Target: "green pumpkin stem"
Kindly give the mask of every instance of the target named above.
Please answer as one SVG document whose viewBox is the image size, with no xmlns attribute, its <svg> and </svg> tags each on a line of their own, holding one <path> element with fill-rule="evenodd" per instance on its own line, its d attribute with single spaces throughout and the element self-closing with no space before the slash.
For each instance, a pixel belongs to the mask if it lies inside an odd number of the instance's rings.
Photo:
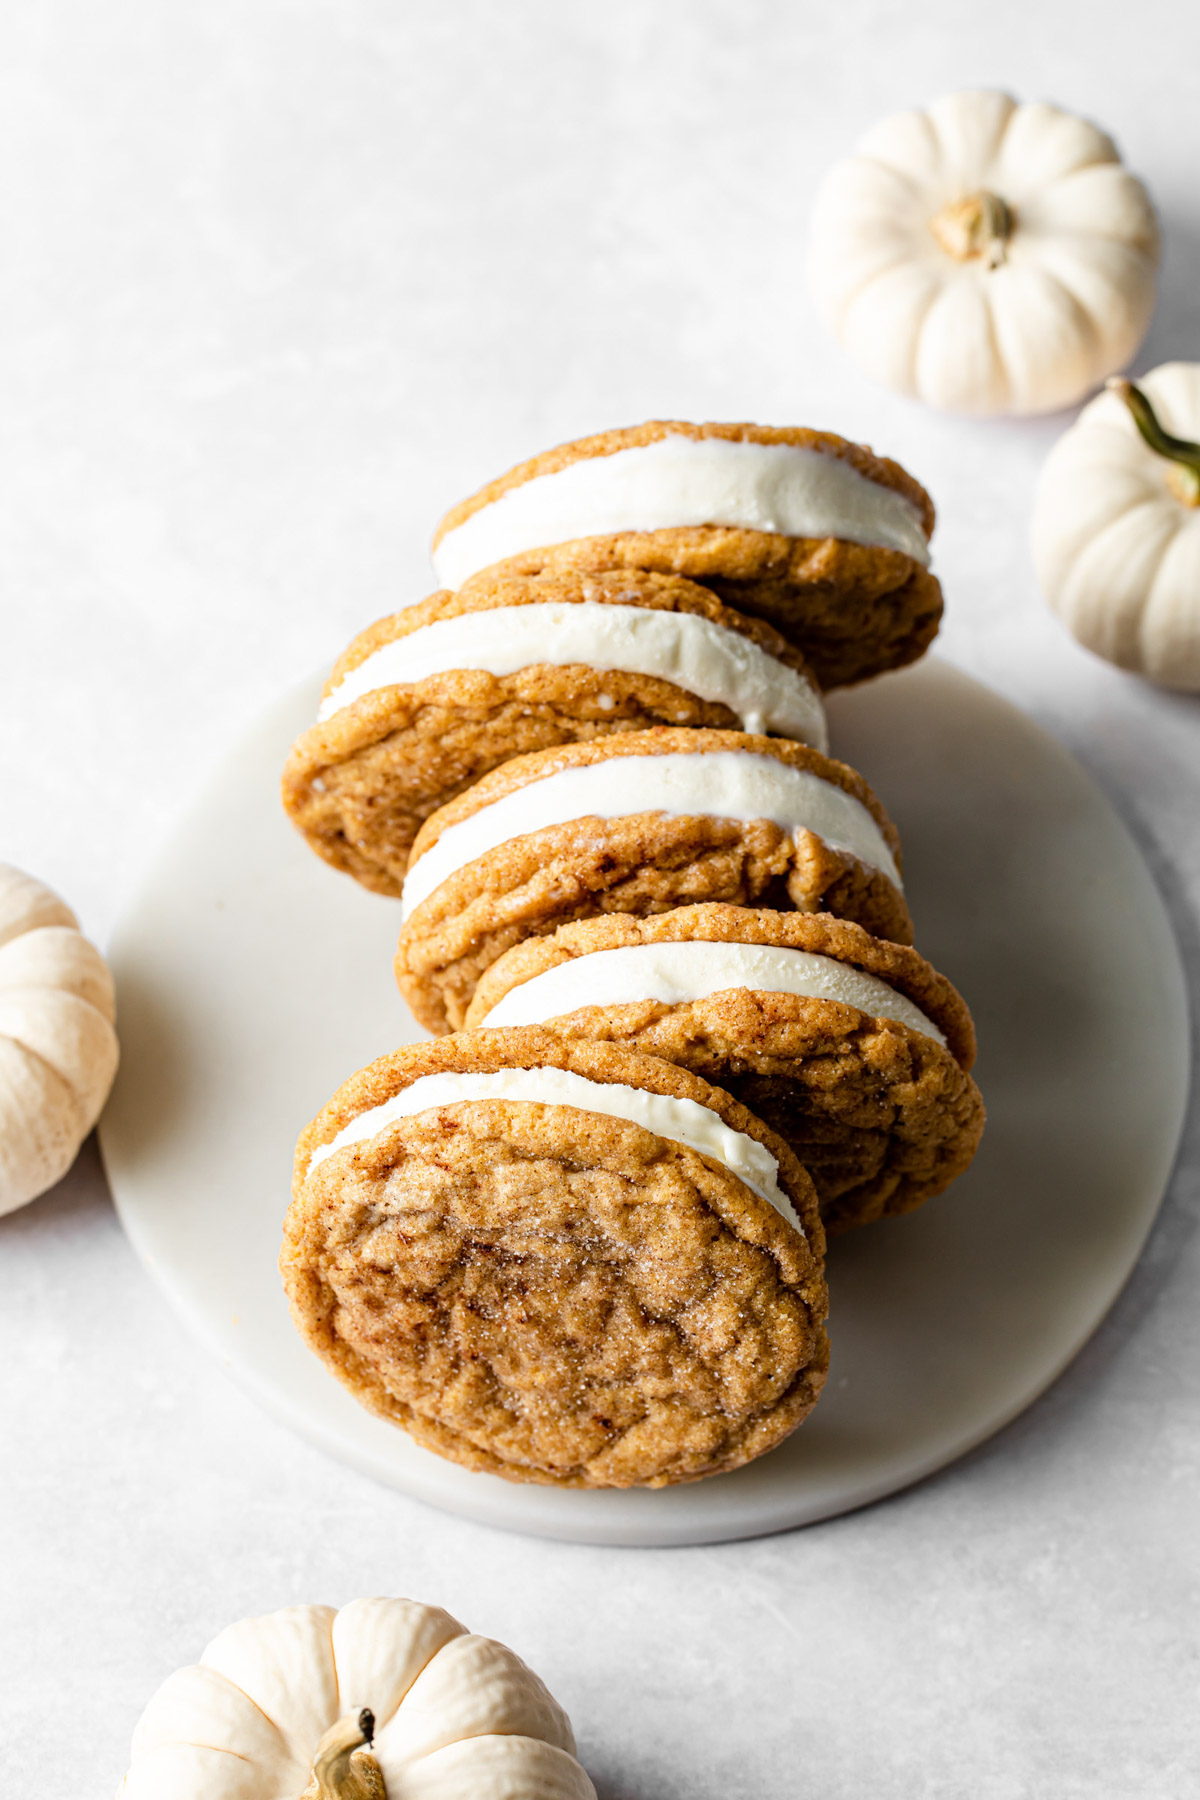
<svg viewBox="0 0 1200 1800">
<path fill-rule="evenodd" d="M 1143 440 L 1154 453 L 1170 461 L 1173 467 L 1170 473 L 1172 490 L 1185 505 L 1200 508 L 1200 444 L 1176 437 L 1164 429 L 1146 393 L 1128 379 L 1115 377 L 1107 382 L 1108 389 L 1124 401 Z"/>
</svg>

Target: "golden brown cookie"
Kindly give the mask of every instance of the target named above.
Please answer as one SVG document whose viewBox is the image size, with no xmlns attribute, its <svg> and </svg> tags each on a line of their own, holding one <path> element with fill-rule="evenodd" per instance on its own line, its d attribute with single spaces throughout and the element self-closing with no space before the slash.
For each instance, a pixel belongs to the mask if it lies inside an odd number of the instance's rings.
<svg viewBox="0 0 1200 1800">
<path fill-rule="evenodd" d="M 452 588 L 487 566 L 530 575 L 561 569 L 636 568 L 683 576 L 709 586 L 738 611 L 767 619 L 804 653 L 823 689 L 844 685 L 919 659 L 937 634 L 942 608 L 941 588 L 927 566 L 935 513 L 927 492 L 898 465 L 831 433 L 793 427 L 654 421 L 561 445 L 525 462 L 449 511 L 435 533 L 433 556 L 440 581 Z"/>
<path fill-rule="evenodd" d="M 898 837 L 867 783 L 850 768 L 796 743 L 739 732 L 661 728 L 533 753 L 504 764 L 428 820 L 416 839 L 404 893 L 404 918 L 396 958 L 396 978 L 417 1019 L 434 1032 L 461 1027 L 478 980 L 499 956 L 526 937 L 548 934 L 570 919 L 612 912 L 647 914 L 709 900 L 830 912 L 855 919 L 879 936 L 910 943 L 913 929 L 900 886 Z"/>
<path fill-rule="evenodd" d="M 467 1025 L 492 1027 L 542 1024 L 566 1037 L 621 1043 L 684 1066 L 734 1094 L 790 1144 L 814 1180 L 827 1228 L 834 1231 L 907 1212 L 944 1189 L 971 1164 L 984 1127 L 983 1101 L 969 1072 L 975 1059 L 975 1032 L 968 1008 L 953 986 L 913 949 L 874 938 L 858 925 L 834 917 L 707 904 L 644 917 L 610 915 L 575 921 L 513 947 L 484 974 L 468 1012 Z"/>
<path fill-rule="evenodd" d="M 573 1487 L 663 1486 L 733 1469 L 780 1443 L 815 1404 L 827 1371 L 823 1237 L 813 1186 L 790 1150 L 738 1102 L 689 1072 L 620 1046 L 569 1042 L 539 1030 L 482 1032 L 406 1046 L 352 1077 L 300 1136 L 280 1264 L 294 1320 L 304 1339 L 362 1404 L 451 1460 L 510 1479 Z"/>
<path fill-rule="evenodd" d="M 676 577 L 617 570 L 592 576 L 570 571 L 533 578 L 482 574 L 457 593 L 443 592 L 378 622 L 354 640 L 335 666 L 322 698 L 321 720 L 296 741 L 283 774 L 284 808 L 318 855 L 375 891 L 398 896 L 414 838 L 425 819 L 493 768 L 530 751 L 656 725 L 751 728 L 825 747 L 824 709 L 802 658 L 769 625 L 735 614 L 706 589 Z"/>
</svg>

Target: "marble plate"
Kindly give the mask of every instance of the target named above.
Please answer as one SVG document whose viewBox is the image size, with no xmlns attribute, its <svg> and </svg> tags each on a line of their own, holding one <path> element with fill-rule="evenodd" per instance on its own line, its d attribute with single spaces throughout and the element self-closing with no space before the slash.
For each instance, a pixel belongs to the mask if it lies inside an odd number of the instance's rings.
<svg viewBox="0 0 1200 1800">
<path fill-rule="evenodd" d="M 1134 1265 L 1168 1179 L 1186 1104 L 1187 1040 L 1183 976 L 1162 905 L 1137 849 L 1101 794 L 1061 747 L 1008 703 L 934 659 L 832 701 L 833 749 L 868 775 L 901 829 L 920 948 L 962 988 L 977 1017 L 989 1126 L 970 1174 L 916 1215 L 836 1241 L 830 1257 L 832 1368 L 825 1396 L 809 1422 L 773 1454 L 734 1474 L 662 1492 L 561 1492 L 462 1471 L 360 1410 L 292 1331 L 275 1266 L 296 1133 L 344 1078 L 377 1055 L 420 1034 L 391 984 L 396 904 L 364 892 L 316 860 L 280 814 L 276 783 L 289 741 L 315 716 L 316 684 L 287 698 L 263 719 L 189 813 L 123 922 L 113 947 L 123 1051 L 120 1081 L 101 1128 L 104 1156 L 119 1212 L 138 1253 L 182 1316 L 265 1407 L 337 1458 L 434 1505 L 495 1526 L 576 1541 L 633 1545 L 691 1544 L 779 1531 L 870 1502 L 930 1474 L 998 1430 L 1052 1382 L 1095 1328 Z"/>
</svg>

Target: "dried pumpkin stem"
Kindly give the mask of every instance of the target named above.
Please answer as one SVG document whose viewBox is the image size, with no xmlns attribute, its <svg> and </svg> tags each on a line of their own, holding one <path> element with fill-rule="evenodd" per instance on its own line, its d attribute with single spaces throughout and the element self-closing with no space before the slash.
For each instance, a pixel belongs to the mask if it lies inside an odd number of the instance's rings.
<svg viewBox="0 0 1200 1800">
<path fill-rule="evenodd" d="M 930 230 L 942 249 L 958 262 L 979 258 L 990 268 L 997 267 L 1005 261 L 1008 242 L 1016 228 L 1015 214 L 1003 198 L 989 191 L 982 190 L 961 200 L 947 204 L 929 220 Z"/>
<path fill-rule="evenodd" d="M 313 1758 L 313 1780 L 300 1800 L 388 1800 L 380 1766 L 366 1748 L 373 1741 L 375 1722 L 371 1709 L 364 1709 L 357 1714 L 338 1720 L 321 1739 Z"/>
<path fill-rule="evenodd" d="M 1174 495 L 1185 505 L 1194 508 L 1200 507 L 1200 444 L 1176 437 L 1165 431 L 1146 393 L 1128 379 L 1115 377 L 1108 380 L 1107 387 L 1125 402 L 1143 440 L 1152 451 L 1169 461 L 1172 466 L 1168 472 L 1168 482 Z"/>
</svg>

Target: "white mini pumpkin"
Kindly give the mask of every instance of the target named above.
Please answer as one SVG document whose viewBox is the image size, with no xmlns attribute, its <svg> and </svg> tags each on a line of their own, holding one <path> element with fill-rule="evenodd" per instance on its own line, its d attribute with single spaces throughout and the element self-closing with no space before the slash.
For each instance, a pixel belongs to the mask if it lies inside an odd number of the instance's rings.
<svg viewBox="0 0 1200 1800">
<path fill-rule="evenodd" d="M 53 1185 L 69 1168 L 82 1142 L 95 1123 L 111 1087 L 118 1061 L 113 982 L 102 956 L 80 933 L 75 915 L 50 889 L 15 868 L 0 864 L 0 1214 L 10 1212 Z"/>
<path fill-rule="evenodd" d="M 199 1664 L 177 1671 L 154 1694 L 134 1732 L 131 1761 L 119 1800 L 595 1800 L 594 1788 L 576 1758 L 570 1721 L 539 1679 L 504 1644 L 472 1634 L 439 1608 L 401 1599 L 362 1599 L 341 1608 L 302 1605 L 230 1626 L 209 1645 Z"/>
<path fill-rule="evenodd" d="M 1155 214 L 1145 188 L 1122 164 L 1111 140 L 1090 123 L 1046 103 L 1019 104 L 1006 94 L 984 91 L 947 95 L 924 112 L 901 112 L 882 121 L 825 177 L 810 228 L 810 281 L 822 314 L 849 354 L 871 377 L 934 406 L 974 414 L 1042 412 L 1072 404 L 1129 361 L 1143 337 L 1153 309 L 1160 242 Z"/>
<path fill-rule="evenodd" d="M 1040 476 L 1034 508 L 1032 539 L 1035 566 L 1046 598 L 1078 640 L 1102 657 L 1163 685 L 1200 691 L 1200 364 L 1173 363 L 1159 367 L 1138 382 L 1116 381 L 1086 407 L 1053 449 Z"/>
</svg>

